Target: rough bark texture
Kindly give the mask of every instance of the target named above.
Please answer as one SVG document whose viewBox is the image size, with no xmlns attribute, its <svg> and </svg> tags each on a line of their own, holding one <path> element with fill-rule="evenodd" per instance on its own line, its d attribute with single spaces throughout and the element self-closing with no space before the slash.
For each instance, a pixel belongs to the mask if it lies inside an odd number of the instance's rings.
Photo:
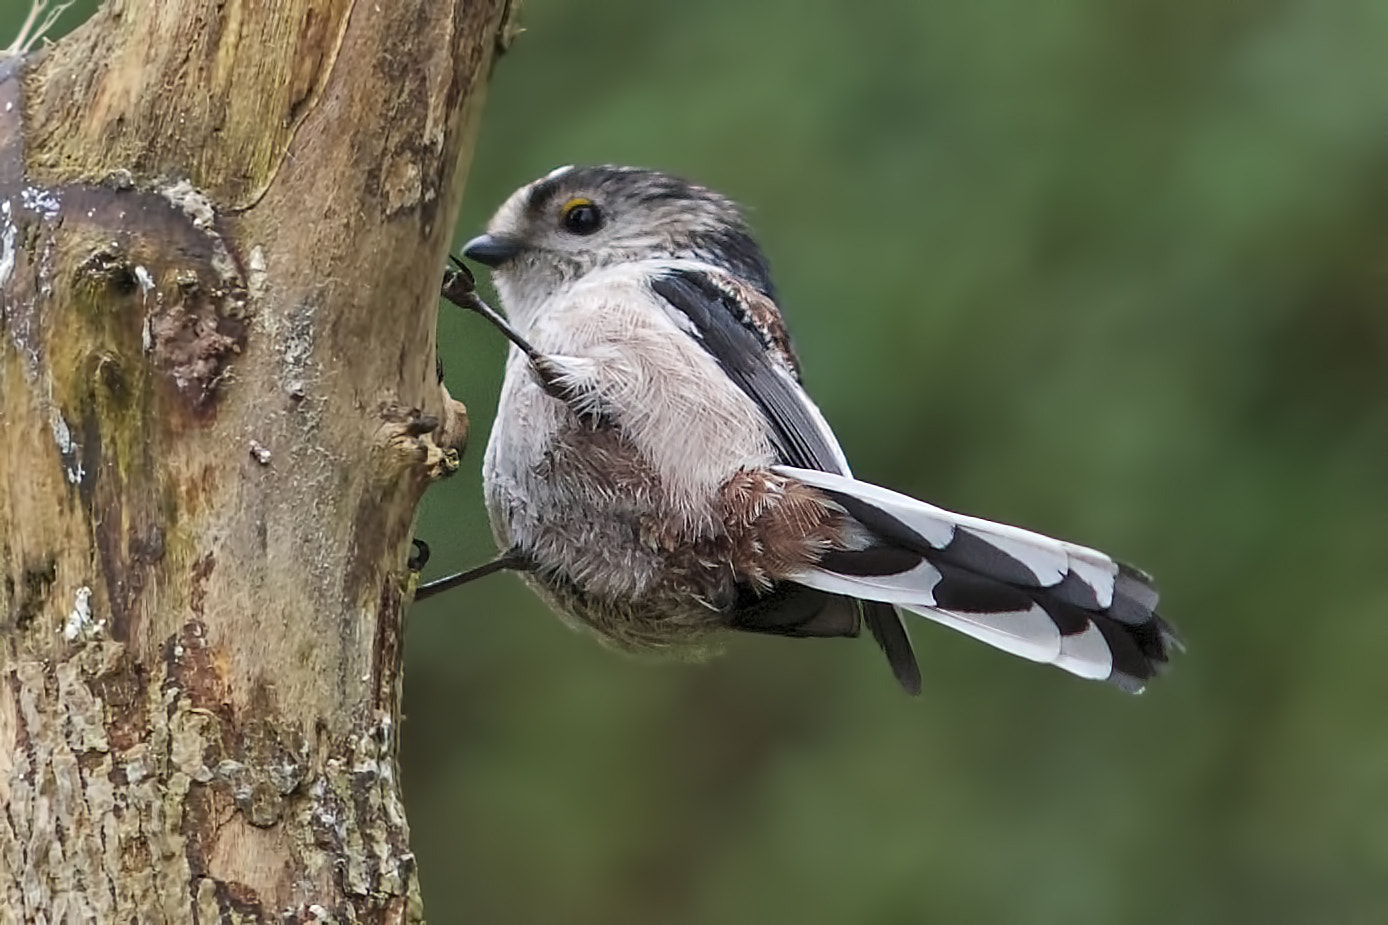
<svg viewBox="0 0 1388 925">
<path fill-rule="evenodd" d="M 481 93 L 507 19 L 506 0 L 280 0 L 111 0 L 88 24 L 36 56 L 0 60 L 0 757 L 0 922 L 417 922 L 423 918 L 395 769 L 403 609 L 412 581 L 405 564 L 417 503 L 429 481 L 451 470 L 467 419 L 437 382 L 433 355 L 437 286 Z"/>
</svg>

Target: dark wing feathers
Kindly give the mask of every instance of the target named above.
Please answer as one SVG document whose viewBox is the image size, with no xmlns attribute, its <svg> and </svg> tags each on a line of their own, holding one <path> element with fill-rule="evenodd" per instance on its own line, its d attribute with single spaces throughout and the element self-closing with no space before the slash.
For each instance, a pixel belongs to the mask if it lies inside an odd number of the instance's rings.
<svg viewBox="0 0 1388 925">
<path fill-rule="evenodd" d="M 859 615 L 852 599 L 827 594 L 800 585 L 782 583 L 765 592 L 746 587 L 739 589 L 739 597 L 728 613 L 728 627 L 763 634 L 799 637 L 857 637 L 859 630 Z"/>
</svg>

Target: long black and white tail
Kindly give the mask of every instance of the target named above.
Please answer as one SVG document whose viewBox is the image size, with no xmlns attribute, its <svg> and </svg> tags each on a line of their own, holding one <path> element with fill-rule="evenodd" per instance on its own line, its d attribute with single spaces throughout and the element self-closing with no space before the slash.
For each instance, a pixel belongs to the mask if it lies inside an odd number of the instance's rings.
<svg viewBox="0 0 1388 925">
<path fill-rule="evenodd" d="M 953 513 L 901 494 L 845 476 L 779 465 L 775 471 L 824 491 L 865 529 L 863 548 L 828 553 L 815 568 L 793 577 L 796 582 L 822 591 L 891 604 L 944 624 L 1001 649 L 1035 661 L 1053 664 L 1081 677 L 1108 681 L 1137 693 L 1182 644 L 1171 627 L 1154 612 L 1159 597 L 1149 577 L 1097 551 L 1015 527 Z"/>
</svg>

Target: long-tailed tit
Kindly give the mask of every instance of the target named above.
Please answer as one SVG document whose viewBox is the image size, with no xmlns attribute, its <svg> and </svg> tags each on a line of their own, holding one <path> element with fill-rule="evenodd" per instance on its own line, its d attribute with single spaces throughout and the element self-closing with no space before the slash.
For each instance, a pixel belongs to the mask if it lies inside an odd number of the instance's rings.
<svg viewBox="0 0 1388 925">
<path fill-rule="evenodd" d="M 517 190 L 462 253 L 490 267 L 509 322 L 490 316 L 514 340 L 484 465 L 486 502 L 502 557 L 481 569 L 423 587 L 421 597 L 498 568 L 515 568 L 562 616 L 620 648 L 639 651 L 696 648 L 718 632 L 732 630 L 805 637 L 855 636 L 865 622 L 904 689 L 917 693 L 921 676 L 899 612 L 918 614 L 1020 656 L 1138 692 L 1180 642 L 1154 610 L 1159 599 L 1149 577 L 1097 551 L 1014 527 L 953 513 L 855 478 L 833 433 L 804 389 L 763 255 L 735 204 L 711 190 L 650 170 L 604 166 L 559 169 Z"/>
</svg>

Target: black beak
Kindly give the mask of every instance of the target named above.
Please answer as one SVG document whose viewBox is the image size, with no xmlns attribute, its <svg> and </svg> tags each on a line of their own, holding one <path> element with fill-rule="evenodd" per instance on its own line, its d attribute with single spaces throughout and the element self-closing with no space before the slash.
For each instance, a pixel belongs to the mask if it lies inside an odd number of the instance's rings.
<svg viewBox="0 0 1388 925">
<path fill-rule="evenodd" d="M 500 267 L 514 258 L 523 250 L 523 245 L 516 240 L 494 235 L 484 234 L 471 240 L 463 247 L 462 254 L 472 261 L 494 268 Z"/>
</svg>

